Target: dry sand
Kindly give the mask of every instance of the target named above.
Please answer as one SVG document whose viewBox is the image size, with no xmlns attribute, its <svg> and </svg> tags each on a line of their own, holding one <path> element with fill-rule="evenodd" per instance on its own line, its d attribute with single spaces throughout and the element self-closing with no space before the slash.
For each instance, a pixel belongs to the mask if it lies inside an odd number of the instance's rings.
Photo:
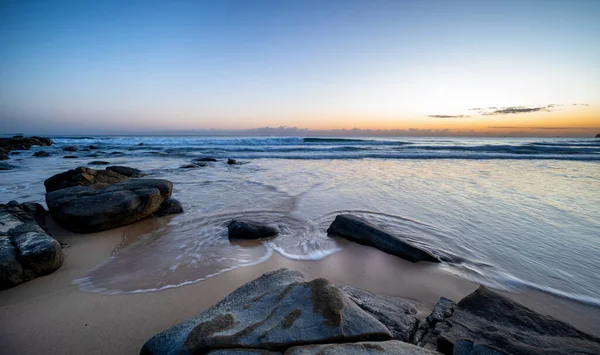
<svg viewBox="0 0 600 355">
<path fill-rule="evenodd" d="M 4 354 L 137 354 L 143 343 L 153 335 L 206 309 L 243 284 L 268 271 L 283 267 L 299 269 L 310 278 L 325 277 L 335 283 L 351 284 L 378 293 L 411 299 L 428 312 L 441 295 L 456 301 L 476 289 L 477 285 L 448 273 L 436 265 L 410 263 L 372 248 L 348 243 L 344 250 L 319 261 L 292 261 L 275 254 L 267 261 L 258 265 L 230 271 L 204 281 L 182 287 L 158 292 L 118 295 L 106 295 L 79 291 L 72 281 L 83 276 L 89 269 L 106 259 L 122 241 L 125 228 L 87 235 L 74 235 L 54 226 L 50 233 L 60 241 L 68 243 L 64 264 L 57 272 L 4 291 L 0 292 L 0 351 Z M 582 330 L 600 336 L 600 310 L 535 292 L 509 295 L 533 309 L 568 322 Z"/>
</svg>

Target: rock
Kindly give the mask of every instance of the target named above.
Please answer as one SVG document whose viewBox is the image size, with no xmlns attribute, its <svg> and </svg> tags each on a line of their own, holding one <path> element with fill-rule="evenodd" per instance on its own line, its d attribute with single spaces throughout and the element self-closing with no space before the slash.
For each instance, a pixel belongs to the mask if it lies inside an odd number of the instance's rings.
<svg viewBox="0 0 600 355">
<path fill-rule="evenodd" d="M 90 145 L 88 146 L 89 150 L 93 150 L 98 149 L 97 147 L 93 145 Z"/>
<path fill-rule="evenodd" d="M 378 295 L 362 289 L 347 285 L 337 287 L 342 291 L 362 309 L 373 316 L 388 328 L 392 334 L 394 339 L 406 342 L 411 342 L 418 328 L 419 322 L 416 316 L 418 311 L 412 304 L 407 301 L 397 298 Z"/>
<path fill-rule="evenodd" d="M 10 238 L 7 236 L 0 235 L 0 290 L 1 290 L 13 287 L 23 282 L 23 269 L 17 258 L 17 253 Z"/>
<path fill-rule="evenodd" d="M 270 225 L 259 222 L 247 220 L 238 220 L 234 219 L 227 225 L 228 231 L 228 235 L 230 239 L 257 239 L 271 237 L 280 233 L 279 229 L 275 226 Z"/>
<path fill-rule="evenodd" d="M 598 134 L 594 137 L 596 138 L 600 138 L 600 134 Z"/>
<path fill-rule="evenodd" d="M 22 153 L 18 151 L 13 151 L 9 154 L 12 155 L 19 155 Z"/>
<path fill-rule="evenodd" d="M 109 155 L 114 156 L 121 156 L 125 155 L 125 153 L 118 151 L 113 152 L 109 153 Z"/>
<path fill-rule="evenodd" d="M 399 257 L 412 262 L 426 261 L 437 262 L 440 260 L 428 252 L 414 246 L 398 237 L 388 233 L 382 230 L 378 227 L 358 217 L 348 214 L 343 214 L 337 216 L 328 229 L 326 233 L 344 237 L 352 241 L 362 244 L 372 246 L 385 252 Z"/>
<path fill-rule="evenodd" d="M 91 157 L 95 158 L 100 157 L 100 154 L 95 153 L 91 153 L 91 154 L 84 155 L 87 157 Z"/>
<path fill-rule="evenodd" d="M 0 153 L 7 154 L 14 150 L 29 150 L 31 146 L 49 146 L 53 144 L 52 140 L 48 138 L 42 137 L 32 137 L 26 138 L 20 135 L 18 135 L 11 138 L 0 138 Z"/>
<path fill-rule="evenodd" d="M 372 355 L 386 354 L 403 355 L 439 355 L 438 352 L 428 350 L 396 340 L 379 342 L 365 342 L 351 343 L 333 344 L 311 345 L 293 347 L 285 351 L 284 355 L 338 355 L 349 354 Z"/>
<path fill-rule="evenodd" d="M 456 306 L 456 303 L 444 297 L 441 297 L 434 307 L 430 315 L 426 319 L 426 320 L 419 328 L 413 339 L 413 344 L 434 349 L 436 348 L 437 341 L 437 337 L 440 331 L 436 331 L 435 326 L 439 323 L 452 315 Z"/>
<path fill-rule="evenodd" d="M 193 161 L 202 162 L 217 162 L 217 159 L 210 157 L 199 157 L 194 159 L 193 160 Z"/>
<path fill-rule="evenodd" d="M 34 157 L 48 157 L 51 155 L 48 152 L 44 151 L 38 151 L 33 154 Z"/>
<path fill-rule="evenodd" d="M 24 137 L 24 135 L 20 134 L 19 135 L 15 135 L 11 138 L 19 139 L 23 139 Z"/>
<path fill-rule="evenodd" d="M 227 162 L 227 164 L 232 165 L 238 164 L 236 163 L 238 162 L 234 159 L 228 159 Z"/>
<path fill-rule="evenodd" d="M 137 178 L 145 176 L 146 174 L 139 170 L 134 168 L 123 166 L 108 166 L 105 170 L 113 171 L 119 174 L 132 178 Z"/>
<path fill-rule="evenodd" d="M 144 146 L 144 143 L 139 143 L 137 144 L 135 145 L 137 146 Z"/>
<path fill-rule="evenodd" d="M 159 217 L 168 215 L 175 214 L 183 213 L 184 211 L 182 204 L 177 200 L 173 198 L 169 198 L 169 199 L 163 202 L 158 209 L 154 214 L 154 215 Z"/>
<path fill-rule="evenodd" d="M 63 152 L 64 151 L 74 152 L 77 151 L 77 148 L 74 146 L 70 146 L 63 148 Z"/>
<path fill-rule="evenodd" d="M 156 179 L 138 179 L 115 184 L 95 190 L 90 186 L 74 186 L 52 191 L 46 194 L 46 202 L 52 215 L 62 227 L 68 230 L 78 233 L 92 233 L 114 228 L 129 224 L 148 217 L 154 214 L 164 202 L 170 198 L 172 191 L 172 183 L 166 180 Z M 104 172 L 115 173 L 111 171 Z"/>
<path fill-rule="evenodd" d="M 392 339 L 392 335 L 386 327 L 350 300 L 344 293 L 324 279 L 307 281 L 300 272 L 287 269 L 281 269 L 266 274 L 242 286 L 209 309 L 192 319 L 159 333 L 144 344 L 141 354 L 153 354 L 182 353 L 199 354 L 218 349 L 262 349 L 274 351 L 281 351 L 294 346 L 318 343 L 370 341 L 383 341 Z"/>
<path fill-rule="evenodd" d="M 570 325 L 548 316 L 537 313 L 481 285 L 476 291 L 462 299 L 456 306 L 451 316 L 439 321 L 435 325 L 432 338 L 428 343 L 433 344 L 444 354 L 526 354 L 539 355 L 546 354 L 550 355 L 567 354 L 600 354 L 600 339 L 582 332 Z M 472 352 L 467 352 L 470 346 Z M 461 342 L 463 339 L 469 343 Z"/>
<path fill-rule="evenodd" d="M 0 170 L 11 170 L 16 168 L 16 166 L 6 163 L 0 163 Z"/>
<path fill-rule="evenodd" d="M 267 350 L 257 349 L 221 349 L 209 351 L 206 355 L 282 355 L 282 352 L 275 352 Z"/>
<path fill-rule="evenodd" d="M 42 218 L 45 211 L 41 205 L 32 203 L 20 204 L 14 200 L 0 206 L 0 289 L 6 289 L 40 276 L 48 274 L 58 269 L 62 265 L 63 257 L 61 246 L 57 241 L 48 235 L 38 223 Z"/>
<path fill-rule="evenodd" d="M 109 165 L 110 163 L 111 162 L 103 161 L 92 161 L 88 164 L 93 165 Z"/>
<path fill-rule="evenodd" d="M 75 159 L 79 157 L 72 155 L 66 155 L 68 156 L 63 156 L 64 159 Z"/>
<path fill-rule="evenodd" d="M 9 158 L 9 156 L 8 155 L 4 153 L 0 153 L 0 160 L 8 160 Z"/>
<path fill-rule="evenodd" d="M 198 163 L 191 163 L 193 164 L 189 164 L 183 165 L 179 168 L 184 169 L 190 169 L 195 168 L 208 166 L 206 164 Z"/>
<path fill-rule="evenodd" d="M 57 174 L 45 180 L 44 184 L 47 192 L 50 192 L 74 186 L 88 186 L 95 190 L 117 183 L 124 182 L 130 179 L 126 176 L 110 170 L 99 170 L 83 167 L 79 167 L 68 171 Z"/>
</svg>

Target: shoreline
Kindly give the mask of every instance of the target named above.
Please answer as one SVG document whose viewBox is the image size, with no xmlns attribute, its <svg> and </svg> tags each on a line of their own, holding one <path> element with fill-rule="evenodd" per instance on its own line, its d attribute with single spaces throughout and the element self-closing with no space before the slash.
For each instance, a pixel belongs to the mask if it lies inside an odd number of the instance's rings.
<svg viewBox="0 0 600 355">
<path fill-rule="evenodd" d="M 268 260 L 260 264 L 232 270 L 196 283 L 156 292 L 110 295 L 80 291 L 73 281 L 84 276 L 87 271 L 110 256 L 114 249 L 122 243 L 126 229 L 149 221 L 143 221 L 136 224 L 95 234 L 79 235 L 67 232 L 54 225 L 50 225 L 52 235 L 58 240 L 70 244 L 64 250 L 66 256 L 63 266 L 55 273 L 36 279 L 0 293 L 0 341 L 8 353 L 48 353 L 125 354 L 138 353 L 145 341 L 157 333 L 173 325 L 186 320 L 208 308 L 243 284 L 256 278 L 266 272 L 285 267 L 301 270 L 310 279 L 325 277 L 333 283 L 353 285 L 379 294 L 409 299 L 421 308 L 429 311 L 441 296 L 457 301 L 477 288 L 477 284 L 452 274 L 433 264 L 413 264 L 373 248 L 350 243 L 343 250 L 318 261 L 300 261 L 287 259 L 276 253 Z M 600 335 L 600 325 L 596 323 L 600 316 L 600 309 L 534 291 L 517 294 L 502 292 L 511 298 L 534 310 L 567 322 L 581 330 L 596 336 Z M 422 319 L 429 314 L 417 314 Z M 47 347 L 50 342 L 56 346 Z"/>
</svg>

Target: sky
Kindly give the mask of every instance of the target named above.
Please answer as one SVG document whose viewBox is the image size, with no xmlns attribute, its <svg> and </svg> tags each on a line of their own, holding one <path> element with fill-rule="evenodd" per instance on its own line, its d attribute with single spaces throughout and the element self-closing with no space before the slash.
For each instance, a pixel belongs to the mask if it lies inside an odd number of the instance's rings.
<svg viewBox="0 0 600 355">
<path fill-rule="evenodd" d="M 600 131 L 600 0 L 408 1 L 327 1 L 323 0 L 253 1 L 0 1 L 0 133 L 120 133 L 201 129 L 243 130 L 261 127 L 295 127 L 319 131 L 345 129 L 447 131 L 455 133 L 501 134 L 590 136 Z"/>
</svg>

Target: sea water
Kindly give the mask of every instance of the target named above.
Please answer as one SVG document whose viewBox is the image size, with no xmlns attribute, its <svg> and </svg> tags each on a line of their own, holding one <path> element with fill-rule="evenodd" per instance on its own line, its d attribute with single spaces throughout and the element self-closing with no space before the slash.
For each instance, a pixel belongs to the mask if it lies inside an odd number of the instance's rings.
<svg viewBox="0 0 600 355">
<path fill-rule="evenodd" d="M 109 137 L 52 137 L 56 144 L 51 147 L 35 147 L 8 160 L 17 169 L 0 172 L 0 203 L 11 200 L 44 202 L 43 181 L 53 174 L 79 166 L 87 166 L 93 159 L 142 169 L 152 178 L 163 178 L 174 182 L 173 196 L 182 202 L 186 213 L 161 218 L 126 228 L 124 241 L 110 257 L 77 282 L 82 290 L 110 293 L 146 292 L 181 286 L 235 269 L 265 262 L 275 253 L 295 260 L 318 260 L 344 249 L 344 243 L 328 236 L 325 230 L 338 213 L 350 213 L 363 217 L 384 229 L 451 261 L 441 266 L 452 272 L 496 288 L 530 287 L 589 303 L 599 304 L 600 294 L 600 139 L 498 138 L 355 138 L 200 137 L 113 136 Z M 263 241 L 229 242 L 226 224 L 238 216 L 278 225 L 282 232 L 277 238 Z M 198 157 L 214 157 L 219 161 L 193 169 L 179 168 Z M 61 148 L 72 145 L 81 149 L 93 144 L 98 150 L 65 152 Z M 48 158 L 31 157 L 39 149 L 52 153 Z M 226 158 L 236 159 L 243 164 L 226 165 Z M 63 159 L 64 155 L 77 155 L 77 159 Z"/>
</svg>

